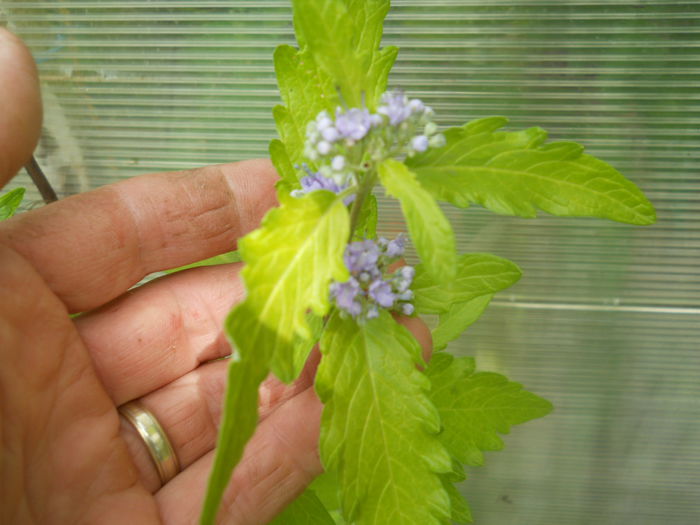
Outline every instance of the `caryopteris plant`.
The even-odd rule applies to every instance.
[[[270,371],[286,383],[296,379],[312,347],[319,342],[322,358],[315,381],[316,390],[324,405],[320,442],[320,456],[326,471],[322,492],[332,495],[345,523],[424,525],[471,521],[468,506],[453,484],[464,479],[463,465],[481,465],[483,451],[503,448],[499,435],[514,425],[548,414],[551,404],[496,373],[476,372],[473,358],[456,358],[442,350],[482,313],[493,294],[515,283],[522,275],[514,263],[486,253],[457,254],[452,227],[438,205],[438,200],[463,208],[475,203],[500,214],[534,217],[538,208],[554,215],[598,217],[634,224],[649,224],[655,221],[655,210],[639,189],[608,164],[584,153],[582,146],[571,142],[546,142],[546,133],[538,127],[514,132],[501,130],[508,120],[501,117],[486,118],[440,132],[432,108],[398,89],[387,89],[388,76],[399,49],[380,46],[383,20],[389,9],[389,0],[292,0],[298,47],[278,46],[273,59],[284,104],[272,110],[281,139],[270,142],[270,154],[281,179],[278,188],[280,206],[268,213],[259,229],[246,236],[239,245],[248,297],[231,312],[225,327],[234,349],[217,452],[201,523],[213,523],[223,491],[256,426],[258,387]],[[408,232],[393,239],[376,238],[377,206],[373,192],[379,188],[400,202]],[[413,335],[393,315],[439,314],[439,324],[433,333],[436,353],[427,365]],[[279,520],[284,523],[335,523],[313,491],[307,491]],[[418,266],[395,267],[409,239],[420,259]]]

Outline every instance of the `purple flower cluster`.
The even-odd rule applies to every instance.
[[[415,311],[412,303],[413,293],[410,288],[415,272],[414,268],[409,266],[402,267],[389,276],[385,276],[385,270],[403,254],[405,246],[405,237],[400,235],[395,239],[390,241],[384,238],[360,241],[350,243],[345,250],[344,263],[352,275],[346,282],[333,282],[330,289],[331,295],[340,310],[359,320],[371,319],[379,316],[379,307],[409,315]]]
[[[418,99],[409,99],[401,90],[384,93],[376,113],[372,113],[366,108],[337,108],[334,116],[325,110],[307,125],[304,156],[319,166],[319,172],[322,176],[333,180],[339,185],[347,184],[364,169],[362,165],[368,158],[378,162],[386,158],[404,155],[411,156],[425,151],[430,147],[439,147],[444,145],[445,140],[443,135],[437,132],[437,125],[431,120],[434,114],[433,110]]]
[[[302,167],[308,174],[300,179],[301,189],[294,190],[290,193],[294,197],[301,197],[311,192],[318,190],[326,190],[338,194],[349,187],[349,184],[342,185],[338,184],[335,180],[325,177],[318,172],[312,172],[306,163]],[[344,202],[347,206],[356,199],[354,194],[344,198]]]

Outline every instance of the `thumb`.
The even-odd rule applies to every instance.
[[[42,110],[37,70],[30,52],[22,42],[15,35],[0,27],[0,188],[13,177],[29,159],[36,146],[41,130]]]

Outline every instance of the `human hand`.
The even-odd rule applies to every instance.
[[[193,269],[162,278],[130,291],[131,287],[149,273],[175,267],[230,250],[240,236],[256,227],[266,210],[274,204],[275,171],[267,161],[251,161],[184,172],[147,175],[74,196],[0,223],[0,284],[4,292],[0,307],[0,434],[3,448],[0,466],[0,523],[196,523],[213,457],[226,378],[227,360],[215,360],[231,353],[222,331],[223,318],[244,293],[237,264]],[[241,524],[268,523],[321,472],[317,449],[321,405],[312,388],[318,356],[315,352],[299,380],[288,386],[270,377],[260,389],[260,424],[228,488],[219,517],[223,522]],[[40,132],[41,109],[35,68],[28,52],[16,38],[0,28],[0,110],[0,185],[9,179],[30,158]],[[116,408],[136,398],[154,414],[168,435],[182,470],[162,487],[154,463],[136,430],[120,416]],[[405,320],[427,349],[430,335],[418,320]],[[88,312],[72,320],[69,313]]]

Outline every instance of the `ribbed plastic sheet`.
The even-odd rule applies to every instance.
[[[646,228],[589,219],[562,219],[546,216],[531,220],[497,216],[477,207],[465,210],[446,209],[454,223],[460,251],[487,251],[513,259],[525,271],[521,283],[498,296],[484,318],[453,346],[457,352],[476,356],[481,369],[500,371],[553,401],[557,410],[548,418],[515,429],[503,452],[486,454],[486,466],[472,470],[464,487],[479,525],[657,524],[686,525],[700,521],[700,1],[469,0],[395,0],[383,41],[402,48],[390,83],[431,104],[446,127],[484,116],[509,115],[511,130],[539,124],[554,138],[580,141],[639,185],[657,207],[659,223]],[[270,109],[279,101],[271,59],[275,45],[294,42],[288,1],[0,0],[0,19],[25,38],[38,61],[44,86],[46,122],[38,157],[63,196],[145,172],[179,169],[266,155],[268,140],[276,135]],[[397,204],[382,199],[382,225],[386,232],[402,229]]]

